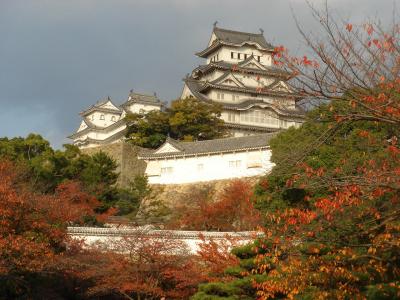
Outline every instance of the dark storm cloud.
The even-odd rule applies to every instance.
[[[302,44],[292,16],[292,11],[306,28],[312,28],[309,11],[304,0],[243,0],[239,1],[231,0],[140,0],[0,0],[0,136],[25,135],[30,132],[37,132],[49,139],[57,147],[68,141],[65,137],[76,129],[79,123],[78,112],[109,94],[118,104],[124,101],[130,88],[147,93],[157,92],[164,101],[178,97],[182,87],[181,79],[201,61],[192,54],[203,48],[208,41],[213,21],[218,20],[221,27],[247,31],[257,31],[260,27],[264,29],[266,38],[276,44],[284,44],[295,50]],[[395,0],[337,0],[328,1],[334,12],[346,18],[357,21],[370,17],[385,19],[391,18]],[[324,1],[310,1],[318,5]]]

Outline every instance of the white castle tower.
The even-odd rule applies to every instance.
[[[180,98],[193,97],[203,101],[220,103],[223,108],[222,117],[233,136],[240,136],[258,133],[278,131],[293,126],[298,126],[304,121],[304,111],[295,103],[301,98],[292,92],[286,82],[291,78],[290,74],[274,66],[272,60],[272,56],[275,48],[265,40],[262,29],[259,33],[250,33],[228,30],[217,27],[215,22],[208,46],[195,55],[206,59],[206,64],[196,68],[184,80],[185,84]]]
[[[118,106],[113,103],[110,97],[98,102],[87,109],[80,113],[82,120],[80,125],[77,131],[68,138],[73,139],[73,144],[81,148],[86,148],[95,147],[101,145],[114,143],[124,139],[127,131],[127,127],[125,117],[127,113],[136,113],[143,114],[153,110],[160,110],[163,106],[162,102],[158,99],[156,95],[147,95],[135,93],[131,91],[127,99],[122,105]]]

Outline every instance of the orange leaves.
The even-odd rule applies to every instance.
[[[367,33],[370,37],[373,33],[374,31],[373,25],[371,24],[364,24],[364,29]]]
[[[207,274],[208,280],[212,280],[217,277],[222,275],[224,271],[227,267],[238,265],[239,261],[237,257],[230,253],[230,251],[233,247],[238,246],[238,241],[234,239],[227,238],[223,240],[206,240],[203,235],[202,241],[199,245],[200,250],[198,251],[197,255],[205,268],[201,271],[205,274]]]
[[[365,138],[369,137],[369,132],[365,130],[362,130],[357,134],[361,137],[365,137]]]
[[[352,31],[353,25],[351,24],[346,24],[346,30],[350,32]]]
[[[176,215],[173,222],[169,227],[176,228],[176,227],[196,230],[214,230],[223,231],[238,230],[236,231],[254,229],[259,223],[260,217],[259,212],[255,209],[251,199],[253,194],[252,187],[248,182],[240,180],[235,180],[221,193],[215,202],[208,199],[208,195],[201,195],[195,196],[190,206],[184,206],[176,208]]]
[[[312,61],[307,58],[307,56],[303,56],[302,63],[304,66],[310,66],[312,65]]]

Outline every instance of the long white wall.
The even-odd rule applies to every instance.
[[[200,249],[200,244],[211,240],[215,242],[223,242],[227,240],[234,240],[236,245],[240,245],[248,243],[260,236],[262,236],[262,232],[252,232],[248,231],[244,232],[214,232],[165,230],[147,230],[139,227],[137,228],[108,228],[74,227],[68,227],[68,233],[71,238],[84,242],[87,248],[94,247],[98,247],[109,250],[115,250],[113,247],[119,242],[124,239],[129,239],[133,242],[136,237],[140,243],[140,238],[144,237],[156,240],[165,240],[172,239],[181,241],[186,246],[189,253],[196,254]],[[205,239],[201,240],[201,235]]]
[[[173,184],[197,182],[223,179],[247,177],[263,175],[271,170],[274,165],[270,160],[271,154],[271,150],[267,149],[255,150],[242,152],[182,158],[173,158],[154,160],[147,160],[146,174],[150,184]]]

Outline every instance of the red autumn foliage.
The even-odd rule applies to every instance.
[[[199,265],[202,270],[202,272],[206,274],[205,281],[213,281],[219,279],[224,272],[225,269],[231,266],[238,265],[239,261],[237,257],[230,253],[232,248],[239,245],[238,241],[233,238],[226,237],[225,239],[221,240],[215,240],[211,239],[207,240],[202,235],[202,243],[199,245],[200,249],[197,254],[200,262]]]
[[[163,298],[170,299],[188,299],[195,291],[198,284],[207,280],[207,274],[200,268],[201,264],[196,256],[190,255],[183,242],[163,236],[149,236],[144,232],[138,231],[135,235],[124,238],[120,241],[113,244],[99,245],[99,251],[82,251],[75,256],[77,263],[74,272],[81,278],[94,283],[87,292],[87,296],[121,296],[127,299],[159,299]],[[104,250],[104,246],[108,249],[112,250]]]
[[[27,274],[44,272],[56,268],[55,264],[66,248],[67,235],[65,226],[69,223],[81,222],[85,216],[95,216],[94,209],[100,203],[88,195],[78,191],[78,185],[74,183],[67,183],[59,187],[55,195],[46,195],[36,194],[29,190],[17,168],[14,164],[8,161],[0,161],[0,278],[3,282],[2,286],[9,285],[17,293],[26,288],[25,278]]]
[[[290,57],[287,51],[282,51],[273,59],[297,76],[291,84],[295,92],[310,99],[349,105],[331,105],[332,118],[328,120],[333,124],[328,133],[321,134],[320,140],[329,141],[329,135],[342,126],[360,127],[360,136],[369,141],[364,151],[369,151],[369,146],[378,143],[383,149],[372,159],[360,157],[357,167],[346,161],[331,174],[323,167],[312,167],[303,163],[301,159],[295,164],[300,174],[293,175],[288,181],[289,186],[300,187],[308,190],[307,209],[287,209],[269,215],[270,225],[265,229],[266,239],[272,245],[267,252],[258,257],[259,262],[254,271],[266,276],[265,280],[255,284],[260,299],[284,298],[291,299],[396,299],[400,297],[399,269],[400,229],[399,225],[400,209],[400,149],[398,141],[400,122],[400,52],[399,47],[400,35],[399,24],[393,24],[389,30],[384,30],[380,24],[366,24],[355,31],[356,25],[339,23],[330,16],[328,11],[321,12],[311,8],[315,17],[327,34],[327,41],[322,41],[317,37],[302,33],[318,64],[304,63],[304,58]],[[392,128],[389,135],[375,136],[365,128],[365,124],[373,124]],[[325,187],[322,198],[318,187]],[[276,267],[269,269],[271,260]],[[351,168],[351,172],[343,172]]]
[[[176,214],[173,221],[169,226],[173,228],[175,227],[193,230],[220,231],[235,231],[252,230],[256,228],[259,224],[260,217],[252,202],[253,188],[250,183],[243,180],[234,180],[219,196],[217,202],[211,202],[207,196],[201,195],[196,198],[187,206],[177,207]]]

